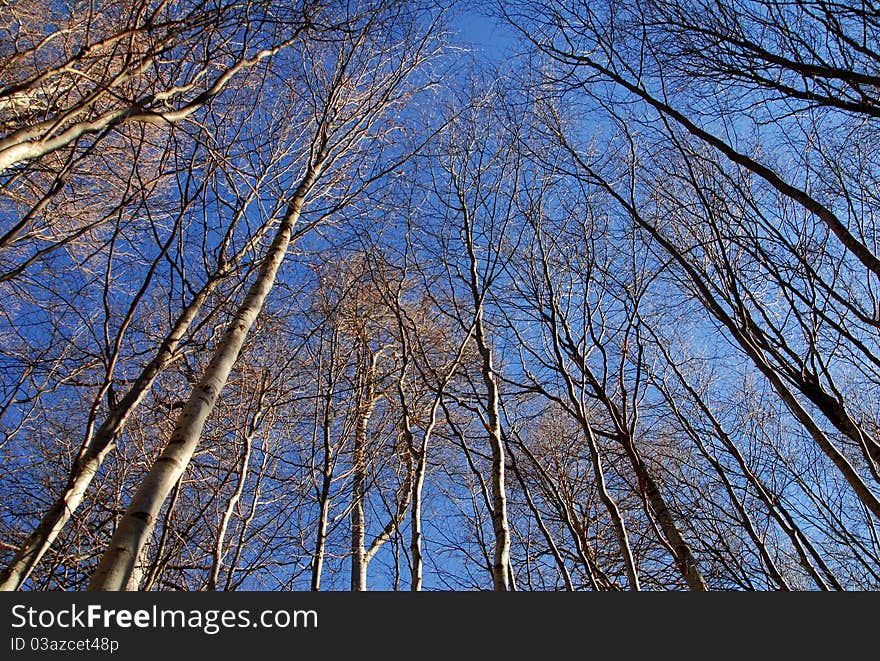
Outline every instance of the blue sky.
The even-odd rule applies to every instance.
[[[471,8],[466,10],[459,12],[454,20],[454,28],[459,30],[463,41],[474,48],[478,55],[486,57],[493,61],[497,62],[507,55],[515,43],[515,33],[508,25],[499,20],[488,15],[488,11],[477,8]]]

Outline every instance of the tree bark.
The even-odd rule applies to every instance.
[[[676,566],[691,590],[696,591],[709,591],[708,585],[700,570],[693,552],[681,533],[667,504],[665,499],[645,462],[641,459],[631,440],[624,443],[626,452],[629,457],[644,497],[660,527],[672,553]]]
[[[495,536],[495,545],[493,561],[493,582],[495,591],[507,591],[511,589],[510,562],[510,534],[507,513],[507,503],[505,477],[505,454],[501,434],[498,388],[493,369],[493,357],[491,348],[486,344],[482,326],[481,312],[478,312],[478,321],[475,327],[475,337],[482,360],[481,372],[486,391],[487,428],[492,455],[491,482],[493,528]]]
[[[152,530],[160,510],[173,486],[186,469],[199,441],[205,422],[226,382],[250,329],[257,317],[272,287],[288,247],[293,229],[300,216],[307,196],[316,182],[327,156],[326,144],[316,160],[310,164],[290,203],[264,261],[242,304],[224,332],[200,381],[194,389],[182,410],[169,443],[138,489],[101,560],[89,586],[92,591],[123,590],[139,552]]]
[[[0,576],[0,591],[9,591],[19,589],[65,526],[80,504],[88,488],[114,444],[130,416],[140,403],[158,376],[171,362],[182,338],[197,315],[205,301],[219,282],[219,278],[212,278],[201,289],[180,315],[154,357],[143,370],[121,401],[109,412],[108,416],[81,450],[72,467],[64,490],[45,514],[37,527],[30,535]]]
[[[361,386],[361,400],[358,407],[353,452],[351,527],[351,591],[367,591],[365,539],[366,530],[364,510],[367,476],[367,439],[368,425],[376,400],[375,372],[379,353],[373,353],[369,358],[369,362]]]
[[[258,410],[252,419],[243,440],[244,447],[241,455],[239,477],[235,490],[226,503],[217,534],[217,538],[213,552],[212,565],[206,589],[212,591],[217,590],[225,552],[225,537],[235,509],[243,494],[247,479],[254,438],[259,427],[259,420],[262,411]],[[261,396],[257,406],[262,405]]]
[[[313,591],[319,591],[321,584],[330,507],[331,502],[330,493],[333,476],[333,460],[331,444],[332,403],[335,381],[334,376],[336,352],[336,339],[334,335],[331,352],[327,390],[324,399],[324,404],[321,424],[322,430],[323,464],[321,474],[321,483],[318,495],[319,501],[319,515],[316,532],[315,549],[312,562],[310,588]],[[319,373],[319,382],[321,377]]]

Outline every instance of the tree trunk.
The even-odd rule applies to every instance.
[[[152,530],[160,510],[172,488],[186,469],[199,441],[206,419],[211,412],[240,352],[247,334],[257,317],[271,289],[288,247],[294,226],[299,218],[307,196],[316,181],[327,155],[326,147],[314,163],[310,164],[305,176],[298,186],[265,259],[241,306],[225,330],[203,375],[182,410],[169,443],[139,487],[102,558],[89,586],[89,591],[123,590],[139,552]]]
[[[428,424],[424,432],[420,447],[416,454],[416,460],[413,470],[411,509],[410,551],[412,556],[411,579],[410,591],[421,591],[423,579],[422,526],[421,516],[422,498],[426,471],[427,455],[430,439],[437,422],[437,414],[440,402],[439,392],[432,405]]]
[[[493,561],[493,583],[495,591],[507,591],[511,589],[510,572],[510,536],[507,512],[505,477],[505,455],[501,435],[498,388],[493,369],[493,357],[491,348],[486,344],[483,332],[481,311],[478,311],[475,334],[478,350],[482,359],[481,372],[486,391],[487,428],[492,456],[491,483],[493,529],[495,536],[495,545]]]
[[[227,501],[219,527],[213,554],[212,566],[206,588],[211,591],[216,591],[225,553],[225,537],[234,511],[243,494],[248,475],[249,464],[253,446],[253,441],[259,426],[259,418],[261,413],[259,409],[252,419],[244,439],[244,446],[241,457],[241,465],[238,482],[235,490]],[[260,400],[258,406],[263,405]]]
[[[212,278],[203,287],[180,315],[154,357],[141,373],[122,400],[108,414],[107,418],[81,450],[72,467],[64,490],[45,514],[38,525],[0,576],[0,591],[17,590],[27,578],[69,520],[80,504],[84,495],[132,413],[140,403],[160,373],[170,364],[181,340],[206,300],[218,283],[220,278]]]
[[[692,551],[681,533],[661,492],[648,467],[639,455],[631,441],[624,444],[645,499],[658,523],[668,543],[677,567],[691,590],[696,591],[708,591],[709,589],[705,579],[702,575]]]
[[[333,393],[333,382],[332,377],[333,363],[331,359],[330,378],[324,408],[322,421],[323,463],[319,502],[320,510],[316,534],[315,548],[312,565],[310,590],[315,591],[320,590],[329,515],[330,501],[330,491],[333,474],[333,467],[330,432],[331,420],[331,409]]]
[[[364,376],[361,391],[361,400],[358,407],[353,453],[352,501],[351,518],[351,591],[366,591],[367,587],[366,581],[365,532],[364,502],[366,493],[367,471],[367,440],[368,424],[376,401],[375,388],[375,374],[378,354],[372,354]]]
[[[412,557],[411,578],[411,591],[421,591],[423,580],[422,528],[421,513],[422,494],[424,485],[426,446],[423,442],[421,452],[416,464],[415,470],[411,508],[410,552]]]

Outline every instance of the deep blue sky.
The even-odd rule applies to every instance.
[[[473,7],[458,13],[453,24],[454,28],[460,32],[463,41],[474,48],[477,55],[486,57],[494,62],[501,60],[513,48],[515,41],[514,31],[506,24],[492,17],[488,16],[488,12]]]

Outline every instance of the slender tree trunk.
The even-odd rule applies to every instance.
[[[319,505],[320,509],[316,534],[315,548],[312,565],[310,590],[315,591],[320,591],[329,516],[330,501],[330,492],[333,474],[333,463],[331,443],[331,427],[333,388],[334,381],[333,376],[335,361],[335,349],[331,355],[331,359],[327,393],[325,399],[322,420],[323,461],[319,498]]]
[[[499,409],[499,393],[493,365],[493,352],[486,339],[483,321],[483,300],[485,292],[482,287],[478,270],[478,262],[473,235],[473,224],[468,207],[459,191],[463,213],[465,244],[469,260],[469,287],[474,307],[474,337],[481,360],[481,374],[485,389],[485,399],[486,427],[492,456],[491,477],[491,513],[495,543],[492,565],[493,584],[495,591],[507,591],[511,589],[510,572],[510,536],[507,509],[505,479],[505,456],[501,432]]]
[[[440,383],[431,406],[428,421],[422,436],[420,447],[416,450],[414,434],[406,416],[406,426],[412,454],[416,457],[412,472],[412,490],[410,508],[410,532],[411,576],[410,591],[421,591],[423,579],[422,526],[421,512],[429,446],[437,421],[443,390],[458,367],[467,341],[464,341],[460,346],[454,361]],[[406,411],[404,394],[401,387],[399,393],[402,405]],[[470,330],[466,338],[470,338]]]
[[[216,591],[225,553],[225,539],[229,524],[235,509],[242,496],[247,478],[254,437],[259,426],[260,411],[258,411],[252,420],[244,439],[244,446],[241,457],[241,465],[238,482],[235,490],[227,501],[221,521],[218,529],[217,538],[213,552],[212,566],[206,588],[211,591]]]
[[[424,486],[427,443],[423,442],[414,471],[413,492],[411,506],[410,552],[412,557],[411,578],[410,591],[421,591],[423,580],[422,527],[421,513],[423,488]]]
[[[608,490],[605,477],[602,458],[594,432],[588,421],[583,416],[583,412],[579,412],[579,421],[586,437],[597,489],[600,499],[611,517],[623,557],[630,590],[638,592],[641,588],[636,563],[629,540],[625,522],[619,508]]]
[[[364,560],[365,526],[364,515],[365,479],[365,463],[363,455],[364,451],[363,445],[359,442],[356,435],[354,454],[354,465],[352,481],[351,535],[351,574],[350,583],[352,591],[366,591],[366,566]]]
[[[310,589],[313,591],[319,591],[322,577],[329,513],[330,500],[329,495],[329,487],[330,479],[327,473],[325,472],[322,482],[320,510],[316,535],[315,549],[312,566]]]
[[[493,530],[495,535],[495,545],[493,561],[493,583],[495,591],[507,591],[511,589],[510,572],[510,537],[507,508],[505,477],[505,454],[502,441],[499,410],[499,399],[498,388],[493,369],[493,357],[491,348],[487,345],[483,331],[481,310],[478,310],[475,328],[475,338],[482,361],[481,372],[486,391],[486,402],[487,428],[492,455],[491,484]]]
[[[432,405],[427,426],[423,434],[419,449],[415,452],[416,460],[413,470],[411,509],[410,551],[412,556],[411,579],[410,591],[421,591],[423,579],[422,526],[421,514],[423,493],[427,462],[427,453],[433,431],[437,422],[437,415],[440,403],[440,394],[438,393]]]
[[[651,472],[636,450],[631,440],[624,445],[643,494],[667,541],[672,552],[676,566],[692,591],[708,591],[709,589],[691,549],[681,533],[667,504]]]
[[[361,389],[361,400],[358,408],[353,451],[352,499],[351,518],[351,591],[367,591],[366,575],[367,563],[365,555],[365,527],[364,504],[366,494],[367,470],[367,440],[368,424],[376,401],[375,390],[375,375],[378,353],[370,355]]]
[[[207,298],[218,284],[220,278],[211,278],[202,288],[179,316],[154,357],[144,369],[123,398],[110,412],[102,424],[81,450],[71,469],[65,488],[0,576],[0,591],[16,590],[25,581],[79,506],[86,491],[109,453],[115,446],[115,442],[130,416],[140,403],[158,376],[171,362],[179,344]]]
[[[226,578],[224,582],[223,591],[231,591],[238,588],[251,571],[249,568],[239,569],[239,565],[246,545],[246,538],[256,516],[261,502],[262,482],[267,473],[268,467],[272,459],[271,453],[266,452],[262,453],[261,465],[255,474],[250,492],[250,503],[247,514],[242,521],[239,527],[233,555],[227,564]],[[239,571],[243,574],[241,578],[235,577]]]
[[[241,306],[223,333],[205,373],[182,409],[169,443],[139,487],[102,558],[89,586],[90,590],[123,590],[139,552],[152,530],[159,512],[173,486],[186,469],[199,441],[206,419],[211,412],[240,352],[247,334],[257,317],[271,289],[288,247],[294,226],[299,218],[307,196],[316,181],[327,155],[326,147],[309,167],[305,176],[298,186],[265,259]]]

